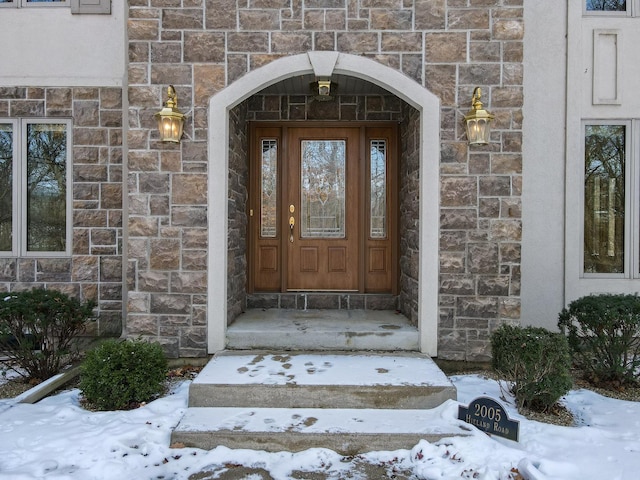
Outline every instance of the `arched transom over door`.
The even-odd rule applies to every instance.
[[[350,124],[255,123],[251,128],[251,154],[249,290],[259,292],[313,291],[378,292],[397,293],[397,126],[393,124]]]

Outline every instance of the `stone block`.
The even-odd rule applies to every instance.
[[[194,65],[194,73],[195,105],[207,105],[210,97],[225,87],[225,67],[222,65]]]
[[[490,21],[489,10],[485,8],[465,8],[463,9],[449,8],[447,12],[447,30],[473,30],[490,29]]]
[[[524,23],[522,19],[494,19],[492,25],[492,35],[494,39],[501,40],[523,40],[524,36]]]
[[[207,228],[207,211],[205,207],[172,207],[171,221],[173,226],[196,227]]]
[[[441,208],[440,213],[440,225],[443,230],[450,229],[454,230],[458,229],[474,229],[478,226],[477,222],[478,218],[476,209],[466,208]]]
[[[439,292],[442,294],[455,295],[473,295],[475,292],[475,287],[474,280],[466,276],[456,275],[441,275]]]
[[[237,4],[235,0],[205,0],[206,22],[207,29],[216,30],[229,29],[236,30],[237,22]]]
[[[158,218],[154,217],[132,216],[128,217],[129,235],[132,237],[144,237],[157,236],[159,229],[158,222]]]
[[[344,52],[377,52],[378,48],[378,34],[365,32],[338,32],[337,44],[338,50]]]
[[[17,264],[16,259],[8,258],[0,258],[0,281],[7,282],[15,282],[17,279]]]
[[[465,273],[465,254],[462,252],[441,252],[439,256],[440,258],[440,272],[444,274],[445,273]]]
[[[130,41],[157,40],[159,37],[160,26],[158,21],[153,19],[141,19],[129,18],[127,25],[128,37]]]
[[[418,30],[436,30],[445,28],[445,22],[446,0],[415,0],[414,4],[415,16],[415,28]]]
[[[94,256],[74,256],[72,259],[72,266],[71,273],[72,281],[80,282],[93,281],[93,282],[98,281],[98,275],[99,271],[98,264],[98,257]]]
[[[492,220],[491,225],[491,239],[494,241],[520,241],[522,237],[522,221],[518,219],[502,219],[500,220]]]
[[[169,292],[169,272],[145,271],[139,273],[138,280],[138,289],[142,292]]]
[[[499,264],[498,245],[493,243],[480,243],[478,244],[472,244],[468,245],[468,255],[467,253],[468,270],[470,273],[491,274],[497,274],[499,270]]]
[[[441,206],[447,207],[477,206],[477,177],[441,177],[440,188]]]
[[[312,36],[310,32],[275,32],[271,34],[271,50],[275,53],[285,53],[289,54],[302,53],[312,49]]]
[[[402,10],[374,8],[370,10],[370,15],[371,29],[376,30],[402,30],[407,31],[412,29],[412,24],[413,14],[411,10]]]
[[[230,52],[269,52],[269,35],[265,32],[229,32],[227,38],[227,50]]]
[[[207,201],[207,177],[204,175],[190,174],[174,174],[172,177],[172,204],[177,205],[206,205]]]
[[[171,291],[178,293],[207,293],[207,271],[202,272],[180,272],[171,274]]]
[[[100,260],[100,280],[104,282],[121,282],[123,278],[122,263],[122,259],[119,257],[114,256],[110,257],[102,257]]]
[[[467,44],[466,33],[460,32],[434,32],[432,33],[427,33],[425,37],[426,44],[425,47],[425,60],[429,63],[462,63],[466,62],[467,50]]]
[[[157,315],[141,315],[130,312],[127,317],[126,328],[127,334],[131,337],[136,337],[142,335],[147,335],[154,336],[158,335],[159,327],[158,323],[159,319]]]
[[[239,24],[240,30],[249,31],[278,31],[280,30],[279,26],[280,18],[278,10],[239,10]]]
[[[178,315],[188,315],[190,312],[191,304],[189,295],[175,294],[169,294],[151,293],[151,313]]]
[[[509,296],[510,277],[502,275],[503,276],[480,276],[478,279],[478,289],[477,291],[478,295],[489,296]]]
[[[498,317],[498,300],[494,297],[465,297],[461,296],[456,298],[456,317],[465,317],[481,319],[494,318]],[[458,322],[459,318],[455,321]]]
[[[479,194],[482,196],[511,196],[511,177],[502,175],[504,176],[493,176],[479,177]]]
[[[170,30],[201,30],[204,26],[203,9],[187,8],[180,8],[174,9],[166,8],[162,10],[162,28]]]
[[[171,239],[151,239],[150,244],[150,255],[149,259],[151,268],[158,270],[174,270],[179,268],[180,264],[180,244],[179,240]]]
[[[139,174],[138,179],[140,193],[161,194],[169,192],[169,174],[163,173],[155,173],[145,172]]]

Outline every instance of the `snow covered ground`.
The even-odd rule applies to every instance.
[[[354,466],[354,462],[326,449],[313,449],[298,453],[230,450],[222,446],[210,451],[189,448],[173,449],[169,446],[171,429],[177,424],[187,405],[188,382],[182,382],[172,394],[136,410],[123,412],[89,412],[80,407],[78,390],[67,391],[45,399],[35,405],[15,404],[10,400],[0,400],[0,479],[22,480],[43,479],[69,480],[128,479],[188,479],[190,475],[203,470],[224,472],[225,467],[234,468],[241,465],[266,471],[276,480],[292,478],[292,472],[298,471],[295,478],[306,478],[300,472],[323,472],[323,478],[364,478]],[[449,438],[437,443],[422,441],[411,449],[392,452],[371,452],[358,459],[399,471],[410,472],[415,479],[452,479],[469,478],[492,480],[515,478],[514,468],[519,470],[525,478],[536,480],[635,480],[640,478],[640,403],[606,398],[587,390],[570,391],[563,402],[579,421],[576,427],[561,427],[527,420],[501,399],[512,419],[520,420],[520,442],[516,443],[475,431],[468,437]],[[502,394],[497,383],[476,375],[452,376],[461,403],[466,405],[474,398],[484,395],[499,399]],[[443,419],[457,425],[458,402],[449,401],[442,410]],[[246,480],[257,480],[264,477],[249,473]]]

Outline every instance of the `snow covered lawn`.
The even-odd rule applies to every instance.
[[[200,471],[222,471],[244,466],[268,473],[276,480],[305,477],[302,471],[314,478],[367,478],[357,466],[364,461],[383,466],[391,472],[408,472],[415,479],[448,479],[471,478],[488,480],[515,479],[517,469],[527,479],[564,480],[634,480],[640,478],[640,403],[606,398],[587,390],[571,391],[564,399],[564,404],[579,421],[576,427],[562,427],[527,420],[502,400],[512,419],[520,420],[520,444],[475,431],[468,437],[449,438],[434,444],[422,441],[409,450],[390,452],[372,452],[356,459],[346,459],[327,449],[313,449],[298,453],[230,450],[222,446],[210,451],[187,448],[170,448],[170,433],[186,409],[189,381],[176,387],[173,393],[136,410],[120,412],[89,412],[80,407],[78,390],[66,391],[33,405],[15,404],[9,399],[0,399],[0,479],[22,480],[43,479],[96,479],[186,479]],[[461,403],[466,405],[475,398],[483,394],[500,400],[501,393],[497,382],[476,375],[452,376]],[[449,401],[442,410],[443,420],[457,424],[458,402]],[[266,478],[257,473],[249,473],[245,478],[252,480]],[[320,477],[308,472],[323,473]]]

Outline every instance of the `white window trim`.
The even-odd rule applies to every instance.
[[[588,10],[586,6],[587,0],[582,0],[582,6],[583,16],[613,17],[617,18],[626,17],[631,17],[636,16],[638,11],[637,6],[637,0],[627,0],[627,11],[610,11]]]
[[[0,257],[71,257],[73,236],[73,220],[72,216],[73,208],[72,176],[73,168],[72,158],[73,140],[72,120],[65,118],[30,118],[17,119],[13,118],[0,118],[0,123],[13,124],[13,166],[12,175],[13,179],[12,192],[12,234],[12,252],[0,252]],[[25,147],[25,133],[27,129],[27,124],[65,124],[67,132],[66,205],[66,247],[64,251],[28,251],[26,241],[27,236],[26,207],[26,200],[27,194],[24,182],[26,156]]]
[[[640,254],[640,221],[637,217],[639,213],[637,205],[640,198],[640,182],[637,177],[640,172],[640,152],[638,152],[638,137],[640,129],[640,120],[617,120],[587,119],[582,121],[581,130],[581,183],[582,187],[579,205],[580,233],[580,278],[589,279],[635,279],[640,278],[640,268],[639,264]],[[624,266],[624,273],[617,274],[605,273],[588,273],[584,271],[584,209],[585,205],[584,198],[584,182],[585,134],[587,125],[622,125],[626,126],[625,137],[625,219],[624,226],[625,230],[624,249],[625,253]]]

